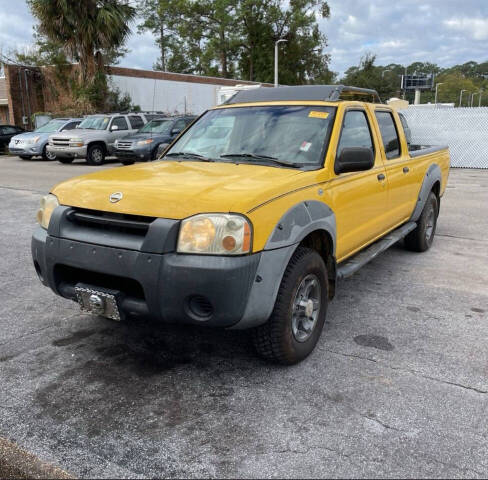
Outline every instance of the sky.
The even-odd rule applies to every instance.
[[[377,54],[377,64],[384,65],[391,63],[408,64],[418,61],[429,61],[445,67],[473,60],[479,62],[488,61],[488,0],[328,0],[331,11],[331,18],[318,20],[321,30],[328,38],[327,52],[331,55],[330,69],[341,74],[349,67],[358,64],[362,55],[371,52]],[[24,0],[0,0],[0,51],[5,54],[14,49],[24,50],[31,44],[34,21]],[[135,26],[127,44],[130,51],[121,61],[119,65],[132,68],[151,69],[159,54],[151,34],[138,35]]]

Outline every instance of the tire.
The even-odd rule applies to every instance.
[[[153,150],[150,157],[149,161],[155,161],[158,157],[158,153],[159,145],[156,145]]]
[[[63,164],[71,164],[74,160],[74,158],[57,158],[58,161]]]
[[[19,155],[19,159],[20,158],[23,160],[30,160],[31,158],[31,156],[21,155]]]
[[[42,156],[43,160],[48,161],[46,160],[53,161],[56,159],[56,154],[47,151],[47,146],[44,146],[42,153]]]
[[[321,334],[325,321],[328,298],[328,278],[325,264],[321,256],[313,249],[302,247],[298,247],[291,259],[284,273],[272,314],[267,323],[256,328],[253,333],[254,345],[259,355],[268,360],[285,365],[295,364],[303,360],[313,351]],[[303,327],[308,326],[308,333]]]
[[[87,156],[86,160],[89,165],[103,165],[105,158],[105,154],[104,147],[99,144],[95,144],[88,147]]]
[[[417,227],[405,237],[405,247],[409,250],[417,252],[423,252],[428,250],[431,246],[433,242],[435,234],[439,207],[437,198],[434,192],[430,192],[423,210],[417,223]]]

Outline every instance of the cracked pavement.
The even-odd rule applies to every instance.
[[[24,162],[12,157],[0,157],[0,222],[2,234],[0,241],[0,436],[77,477],[437,477],[488,477],[488,171],[453,170],[442,203],[437,235],[431,252],[414,254],[396,245],[338,286],[336,299],[330,304],[326,327],[313,355],[299,365],[287,368],[269,365],[255,357],[248,333],[137,323],[121,324],[80,314],[76,304],[55,296],[38,282],[30,257],[30,238],[40,195],[61,179],[95,169],[81,164],[61,165],[54,162]]]

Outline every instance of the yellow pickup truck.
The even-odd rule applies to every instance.
[[[333,298],[336,284],[403,237],[406,248],[420,253],[429,249],[434,239],[441,198],[445,190],[450,166],[447,147],[413,145],[404,132],[410,132],[403,117],[379,101],[376,91],[342,86],[305,86],[242,90],[224,104],[206,112],[169,146],[159,161],[97,172],[61,183],[42,199],[32,243],[33,262],[41,282],[59,295],[79,303],[83,311],[115,319],[148,317],[158,321],[195,324],[236,329],[253,329],[256,350],[265,358],[285,364],[298,363],[313,351],[323,329],[328,302]]]

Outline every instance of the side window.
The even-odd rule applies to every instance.
[[[408,146],[412,144],[412,136],[410,128],[406,119],[404,115],[403,114],[399,114],[399,117],[401,121]]]
[[[80,122],[79,121],[77,122],[71,122],[65,125],[61,130],[62,131],[70,130],[75,129],[77,125],[79,125]]]
[[[142,119],[140,116],[128,116],[129,120],[132,129],[140,129],[144,124],[143,120]]]
[[[185,120],[185,128],[188,124],[189,126],[194,120],[194,118],[188,118],[186,119]]]
[[[22,130],[19,130],[15,127],[13,127],[7,126],[3,128],[3,133],[8,135],[11,134],[15,134],[21,131]]]
[[[182,131],[186,126],[186,123],[184,119],[180,119],[176,121],[173,127],[174,130]]]
[[[394,120],[392,113],[383,111],[376,111],[376,116],[381,134],[386,155],[386,159],[391,159],[396,158],[400,156],[400,144],[397,130],[395,125]]]
[[[360,147],[369,148],[374,152],[374,147],[368,120],[365,111],[359,110],[351,110],[346,112],[343,123],[341,135],[337,151],[337,156],[340,156],[343,148]]]
[[[117,126],[119,131],[122,130],[128,130],[128,128],[126,120],[124,117],[115,117],[112,122],[112,127],[115,126]]]

